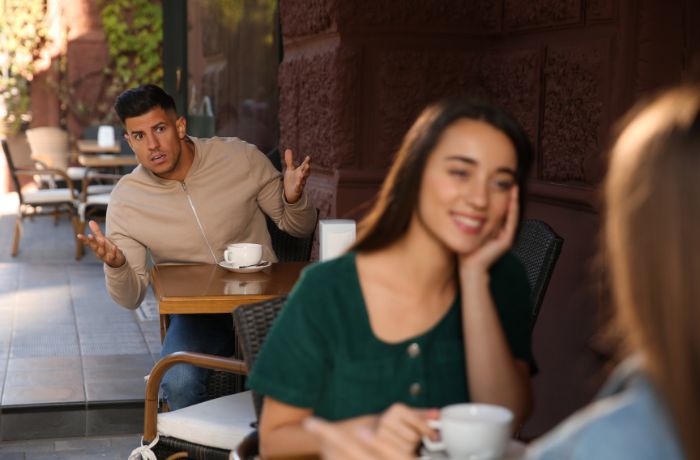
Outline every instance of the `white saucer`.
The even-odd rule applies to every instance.
[[[517,440],[511,439],[509,443],[508,447],[501,460],[519,460],[525,457],[526,445]],[[421,451],[420,460],[449,460],[450,458],[445,451],[431,451],[422,446]]]
[[[228,262],[224,261],[219,262],[218,265],[223,268],[230,271],[238,273],[251,273],[258,272],[270,266],[272,262],[263,260],[260,265],[252,266],[253,267],[238,268],[238,266]]]

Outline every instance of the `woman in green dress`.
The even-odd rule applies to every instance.
[[[469,401],[498,404],[509,408],[514,413],[516,426],[526,418],[531,406],[530,374],[536,369],[531,350],[531,307],[524,269],[509,251],[518,225],[525,181],[531,158],[531,145],[523,129],[509,114],[486,101],[450,97],[427,108],[407,133],[374,207],[358,227],[358,240],[349,252],[339,258],[309,267],[301,277],[269,335],[248,380],[251,388],[265,396],[260,425],[262,455],[318,453],[318,440],[301,426],[311,414],[330,420],[343,428],[368,427],[404,452],[414,451],[422,436],[436,436],[427,423],[440,406]]]

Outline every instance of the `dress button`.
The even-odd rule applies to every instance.
[[[419,395],[421,391],[421,385],[418,383],[412,383],[409,389],[411,396],[415,397]]]
[[[420,355],[420,346],[419,344],[414,342],[410,344],[407,348],[407,352],[408,354],[411,358],[415,358]]]

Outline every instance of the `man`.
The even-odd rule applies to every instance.
[[[157,85],[146,85],[123,92],[116,100],[115,109],[125,127],[125,136],[140,164],[133,172],[123,177],[112,192],[107,213],[105,237],[94,220],[88,223],[92,234],[79,236],[103,262],[107,287],[112,299],[126,308],[137,309],[147,292],[147,252],[155,263],[176,262],[219,263],[227,245],[236,242],[255,242],[263,245],[263,260],[276,261],[265,219],[265,213],[283,230],[295,236],[308,236],[314,229],[317,213],[303,192],[310,168],[310,157],[306,157],[302,164],[295,168],[290,149],[285,152],[286,169],[283,177],[257,148],[236,138],[195,139],[186,135],[186,119],[177,116],[174,100]],[[229,356],[233,353],[234,343],[232,316],[226,315],[172,315],[162,350],[162,356],[178,351],[193,351]],[[187,365],[179,365],[172,368],[163,379],[162,388],[171,409],[176,409],[202,401],[206,395],[207,370]]]

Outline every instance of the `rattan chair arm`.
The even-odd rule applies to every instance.
[[[87,201],[86,200],[88,188],[91,183],[98,180],[118,180],[124,176],[117,174],[105,173],[91,172],[84,177],[86,178],[82,181],[81,200],[83,202]]]
[[[15,169],[14,173],[18,175],[37,176],[35,175],[44,176],[60,176],[61,179],[66,182],[68,190],[69,188],[74,196],[75,194],[75,190],[73,182],[70,178],[65,171],[57,169]]]
[[[249,371],[245,363],[236,359],[201,353],[189,352],[175,352],[159,360],[152,369],[147,381],[146,388],[144,424],[144,440],[151,441],[155,438],[157,431],[158,394],[161,381],[166,371],[176,364],[189,364],[210,369],[226,371],[245,375]]]

